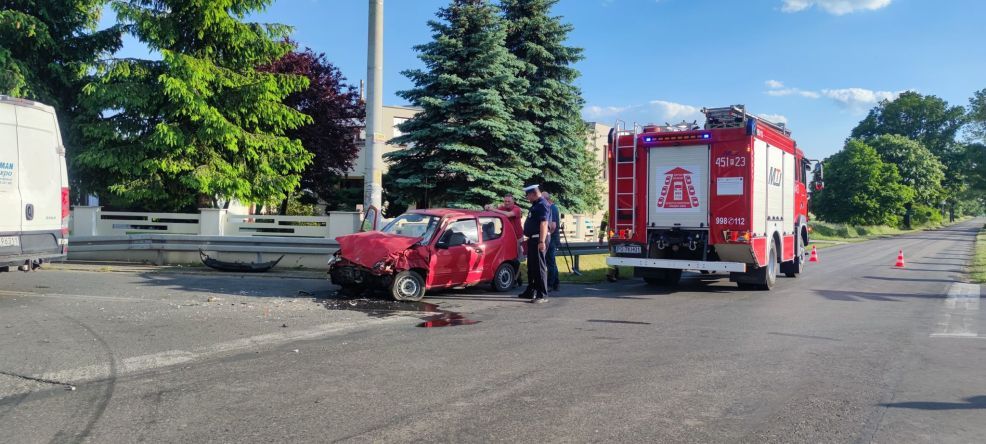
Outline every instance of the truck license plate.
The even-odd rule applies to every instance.
[[[619,244],[614,247],[615,253],[620,254],[634,254],[638,255],[642,253],[642,246],[638,244]]]
[[[19,238],[18,236],[0,236],[0,247],[12,247],[20,245]]]

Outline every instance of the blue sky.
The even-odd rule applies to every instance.
[[[956,105],[966,105],[973,92],[986,87],[986,47],[983,35],[986,0],[561,0],[554,12],[575,26],[569,44],[584,48],[586,59],[576,65],[583,75],[578,82],[586,101],[583,117],[609,124],[618,118],[629,121],[661,123],[701,118],[701,107],[744,103],[750,112],[785,120],[809,157],[824,157],[838,150],[851,129],[877,101],[910,89],[939,96]],[[366,76],[367,0],[275,0],[267,10],[253,17],[256,21],[285,23],[295,28],[293,39],[324,54],[355,84]],[[405,104],[395,93],[411,85],[399,71],[421,65],[411,47],[431,39],[427,22],[446,0],[385,0],[385,104]],[[145,49],[128,39],[123,55],[145,55]]]

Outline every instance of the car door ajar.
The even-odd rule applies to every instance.
[[[478,281],[478,270],[481,270],[480,259],[483,250],[479,244],[478,229],[476,218],[466,218],[457,220],[449,224],[440,236],[435,248],[433,257],[431,286],[443,287],[465,285]],[[455,238],[455,234],[462,236],[465,242],[461,245],[450,245],[449,241]]]

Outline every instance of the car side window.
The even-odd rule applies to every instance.
[[[479,243],[478,229],[476,219],[461,219],[450,224],[447,228],[443,237],[448,237],[452,233],[460,233],[465,236],[467,244],[475,244]]]
[[[484,242],[499,239],[503,234],[503,224],[501,219],[496,217],[482,217],[478,219],[481,229]]]

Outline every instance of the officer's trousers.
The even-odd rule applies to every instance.
[[[527,241],[528,286],[524,293],[532,296],[536,298],[547,296],[547,264],[544,252],[539,251],[539,239],[533,238]]]
[[[547,284],[549,289],[560,285],[560,280],[559,271],[557,263],[557,254],[556,256],[560,241],[551,238],[546,250],[545,256],[547,267]]]

